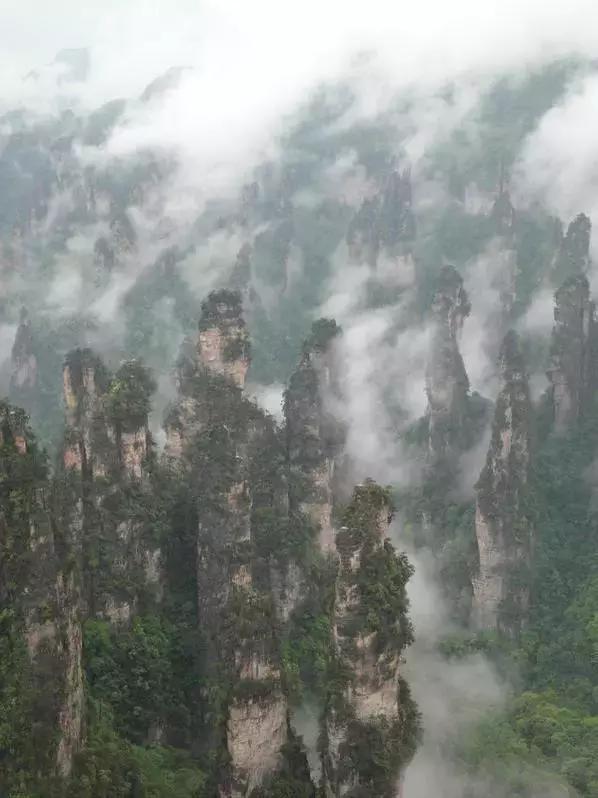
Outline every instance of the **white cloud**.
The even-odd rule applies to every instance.
[[[542,289],[536,293],[531,302],[519,325],[522,331],[533,334],[544,335],[549,335],[554,323],[554,292],[549,289]]]
[[[598,183],[598,143],[594,132],[598,123],[598,76],[592,75],[575,85],[560,104],[550,109],[543,117],[537,127],[528,138],[522,151],[516,173],[516,188],[519,202],[538,201],[554,214],[567,221],[581,211],[597,217],[598,213],[597,187]]]
[[[271,0],[206,0],[201,3],[190,0],[130,0],[126,3],[108,0],[101,7],[64,0],[52,4],[52,14],[41,13],[40,0],[25,0],[17,5],[3,0],[3,23],[0,38],[5,64],[0,81],[0,95],[7,108],[19,103],[43,111],[52,107],[52,102],[77,103],[90,107],[118,96],[138,96],[146,84],[175,64],[192,68],[162,102],[133,107],[126,125],[117,130],[110,144],[111,153],[129,153],[147,145],[179,150],[187,164],[185,175],[196,184],[203,180],[225,188],[233,175],[273,146],[273,136],[283,120],[318,82],[351,75],[360,96],[360,113],[377,113],[398,86],[436,87],[456,76],[475,72],[476,82],[498,69],[515,69],[573,51],[594,55],[598,41],[597,10],[592,0],[575,0],[565,6],[532,0],[443,1],[430,0],[409,4],[388,0],[339,0],[294,2]],[[444,127],[448,112],[459,117],[475,95],[470,86],[451,106],[435,97],[418,110],[418,123],[408,143],[409,156],[417,160],[433,131]],[[47,68],[57,50],[89,46],[92,70],[86,83],[59,84],[56,67]],[[43,67],[37,80],[22,81],[22,77],[36,66]]]
[[[275,418],[277,422],[282,422],[283,418],[283,397],[285,386],[277,383],[267,385],[249,384],[247,387],[247,392],[249,396],[253,397],[258,405]]]

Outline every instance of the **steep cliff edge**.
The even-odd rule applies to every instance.
[[[477,494],[475,516],[475,528],[480,568],[473,578],[473,623],[480,628],[498,628],[511,633],[517,631],[524,621],[529,601],[529,571],[533,545],[533,527],[525,501],[530,467],[530,441],[531,407],[527,375],[516,334],[510,331],[503,341],[500,357],[500,367],[503,385],[496,403],[492,435],[485,465],[476,486]]]

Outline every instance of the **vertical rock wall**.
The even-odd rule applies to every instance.
[[[332,517],[333,509],[333,488],[338,455],[341,451],[344,436],[341,423],[334,417],[330,404],[335,388],[334,360],[331,341],[341,332],[334,321],[322,319],[314,324],[311,337],[306,341],[298,368],[292,376],[285,397],[285,413],[289,470],[289,502],[291,512],[305,513],[317,531],[320,549],[324,554],[333,552],[335,547]]]
[[[396,553],[387,536],[392,513],[389,492],[371,481],[356,487],[337,538],[340,562],[337,580],[333,625],[335,656],[323,732],[323,787],[326,796],[365,796],[390,797],[395,796],[400,775],[414,751],[419,729],[417,714],[406,685],[400,678],[401,651],[412,642],[412,629],[407,617],[406,583],[412,571],[405,557]]]
[[[222,291],[211,294],[203,305],[196,348],[188,346],[179,367],[179,399],[167,419],[167,460],[188,477],[197,510],[196,578],[199,621],[202,629],[206,680],[202,709],[203,721],[211,731],[206,743],[218,762],[216,777],[219,795],[241,798],[271,779],[281,767],[288,732],[287,701],[282,688],[279,646],[269,564],[273,518],[279,518],[285,508],[285,492],[275,472],[277,445],[270,420],[242,394],[249,363],[249,343],[238,292]]]
[[[10,702],[2,705],[14,713],[14,717],[3,719],[12,727],[11,760],[7,763],[43,777],[49,785],[70,775],[75,755],[83,745],[84,709],[81,620],[79,610],[78,574],[66,561],[62,531],[52,523],[51,494],[46,478],[45,461],[33,438],[23,411],[0,404],[0,609],[8,609],[12,628],[2,630],[7,639],[13,638],[13,648],[3,652],[13,657],[13,663],[2,662],[18,686]]]
[[[446,266],[441,272],[432,305],[432,315],[433,331],[426,375],[426,390],[428,401],[428,414],[429,432],[428,447],[429,461],[433,463],[443,460],[458,450],[463,437],[463,427],[469,383],[459,348],[459,339],[464,319],[469,315],[470,305],[461,277],[452,266]]]
[[[598,352],[596,344],[597,333],[594,303],[591,301],[588,280],[583,274],[568,278],[555,293],[554,323],[551,345],[551,362],[547,373],[550,380],[555,430],[562,433],[573,421],[582,417],[591,399],[596,383],[596,373],[595,356]]]
[[[500,628],[508,632],[517,631],[523,621],[529,601],[529,569],[532,552],[533,535],[532,524],[525,501],[530,465],[530,440],[531,408],[527,378],[516,334],[509,331],[502,345],[500,363],[503,386],[497,399],[491,440],[485,465],[476,487],[477,491],[475,527],[480,569],[473,577],[473,621],[480,628]]]
[[[136,362],[124,363],[114,377],[110,375],[99,359],[90,350],[76,350],[67,356],[63,372],[66,422],[63,456],[64,470],[63,521],[73,545],[80,553],[84,579],[84,598],[88,614],[103,616],[114,622],[129,621],[141,597],[150,600],[158,598],[160,591],[159,564],[160,556],[159,547],[143,519],[143,512],[152,506],[153,492],[147,471],[151,454],[147,416],[152,383],[144,368]]]

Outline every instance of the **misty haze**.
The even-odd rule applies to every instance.
[[[594,1],[490,0],[174,0],[0,1],[0,605],[0,798],[598,798],[598,148],[598,7]]]

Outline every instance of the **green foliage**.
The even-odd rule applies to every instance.
[[[377,719],[366,723],[358,720],[351,720],[348,725],[348,733],[339,750],[340,759],[339,776],[341,781],[356,785],[350,788],[346,794],[355,798],[392,798],[396,793],[396,781],[400,770],[412,759],[420,736],[419,717],[416,709],[407,691],[402,684],[401,695],[401,716],[396,720],[391,721],[382,716]]]
[[[196,761],[186,752],[162,746],[143,747],[132,744],[121,737],[115,729],[115,721],[109,708],[100,702],[92,701],[90,705],[90,722],[87,747],[76,759],[74,776],[69,787],[68,798],[199,798],[206,778]]]
[[[321,318],[313,323],[310,334],[305,341],[303,347],[303,352],[308,352],[315,351],[320,352],[326,350],[330,343],[336,336],[340,335],[342,331],[334,319]]]
[[[110,708],[120,735],[134,743],[140,743],[146,740],[152,728],[169,722],[182,731],[189,723],[187,683],[178,680],[181,671],[193,666],[193,661],[186,651],[177,628],[164,619],[154,616],[136,617],[130,627],[115,627],[104,621],[88,620],[84,628],[84,661],[90,693],[93,699]]]
[[[289,741],[282,747],[283,763],[279,773],[264,787],[254,789],[250,794],[250,798],[315,798],[316,794],[314,787],[311,781],[306,757],[299,738],[291,735]]]
[[[342,526],[337,536],[337,547],[341,555],[345,559],[351,556],[358,548],[364,547],[368,550],[380,539],[380,523],[390,522],[393,509],[391,489],[387,487],[381,487],[371,480],[367,480],[355,489],[352,499],[342,516]]]
[[[27,633],[34,635],[36,623],[47,623],[52,631],[56,631],[56,563],[45,539],[51,531],[45,504],[48,492],[45,456],[39,451],[28,424],[28,419],[22,411],[0,402],[0,790],[10,795],[23,794],[38,798],[44,784],[51,798],[60,794],[55,792],[54,763],[58,731],[58,712],[64,686],[64,661],[51,636],[38,642],[33,660],[27,645]],[[34,539],[38,545],[35,553],[32,547]]]
[[[322,562],[314,565],[308,577],[312,588],[296,610],[292,614],[282,645],[282,660],[287,689],[293,699],[299,700],[305,693],[317,695],[320,699],[325,698],[334,657],[334,648],[332,635],[334,592],[336,569],[331,562]]]
[[[201,306],[201,315],[199,325],[200,331],[208,329],[213,326],[220,326],[227,322],[240,320],[242,317],[242,307],[241,296],[239,292],[224,289],[211,292]]]
[[[598,415],[595,411],[584,422],[571,428],[566,435],[548,437],[536,455],[533,485],[535,501],[538,512],[536,539],[537,543],[533,598],[528,633],[522,641],[527,660],[529,684],[535,689],[555,688],[565,695],[578,693],[581,684],[589,684],[586,694],[598,685],[598,676],[591,652],[591,607],[595,605],[598,529],[592,503],[592,490],[587,478],[587,470],[592,463],[598,442]],[[591,704],[597,711],[598,705]]]
[[[13,599],[26,587],[27,572],[31,559],[29,546],[32,520],[37,514],[37,505],[38,490],[44,483],[46,472],[45,456],[39,451],[28,424],[28,418],[23,412],[4,403],[0,403],[0,530],[0,575],[1,579],[0,598]]]
[[[532,788],[537,790],[542,785],[548,792],[551,787],[566,795],[572,786],[581,796],[598,796],[598,718],[560,705],[556,693],[549,691],[544,693],[524,693],[511,703],[507,712],[483,718],[457,745],[456,753],[467,769],[488,780],[495,780],[505,788],[510,787],[514,795],[527,794]]]
[[[414,638],[413,629],[408,617],[408,601],[405,588],[407,582],[415,571],[404,553],[397,554],[390,542],[386,540],[381,548],[370,554],[361,565],[357,578],[357,586],[360,598],[360,615],[364,630],[368,633],[376,633],[376,644],[377,652],[386,651],[391,644],[400,650],[412,643]]]
[[[81,553],[69,551],[69,525],[39,526],[58,547],[62,563],[83,579],[84,644],[89,740],[77,762],[71,798],[197,798],[207,782],[190,753],[224,728],[227,700],[270,695],[280,684],[245,680],[232,689],[233,651],[256,647],[282,668],[284,688],[296,697],[308,691],[333,702],[346,690],[352,671],[332,645],[334,574],[319,561],[314,544],[317,531],[300,509],[303,502],[320,497],[308,471],[321,466],[340,441],[333,428],[312,436],[313,414],[287,438],[263,435],[263,416],[225,379],[185,372],[180,386],[197,397],[194,432],[178,474],[154,471],[149,492],[100,481],[62,492],[57,480],[50,501],[64,504],[62,517],[73,520],[82,500],[85,521]],[[357,229],[398,253],[406,242],[416,259],[416,298],[407,315],[429,308],[440,267],[449,260],[467,271],[496,235],[495,219],[466,205],[466,191],[477,185],[486,203],[542,113],[557,101],[578,65],[570,61],[496,80],[460,126],[432,142],[422,162],[422,173],[453,195],[448,202],[418,202],[417,239],[410,207],[388,179],[410,130],[397,130],[393,112],[408,121],[415,101],[403,96],[388,117],[348,125],[355,98],[348,86],[327,87],[294,119],[281,143],[281,162],[257,169],[254,196],[243,209],[245,229],[259,230],[242,279],[250,297],[249,324],[256,349],[252,375],[259,381],[287,380],[299,356],[321,351],[340,330],[331,319],[310,323],[325,298],[339,245]],[[595,722],[598,709],[598,534],[591,488],[585,477],[598,443],[594,416],[557,441],[541,428],[529,502],[537,546],[529,626],[512,651],[501,650],[501,641],[480,638],[444,640],[442,651],[449,658],[480,651],[522,662],[522,680],[528,690],[507,713],[481,724],[460,754],[467,767],[493,775],[501,767],[515,796],[531,783],[543,787],[540,767],[589,796],[597,795]],[[23,456],[10,429],[0,448],[0,775],[11,755],[18,763],[0,788],[14,798],[45,798],[66,794],[48,781],[40,788],[30,774],[46,767],[53,753],[54,700],[61,690],[51,650],[44,650],[36,682],[29,672],[22,633],[25,616],[51,622],[57,612],[48,592],[46,548],[30,557],[29,538],[45,499],[45,461],[32,442]],[[85,119],[70,115],[32,125],[14,116],[0,160],[0,228],[11,232],[2,247],[11,269],[24,260],[36,276],[18,289],[19,299],[46,311],[47,294],[76,223],[95,221],[81,201],[60,232],[51,228],[40,241],[12,233],[44,215],[55,187],[55,154],[64,155],[66,185],[72,139],[100,146],[124,110],[123,101],[113,101]],[[344,513],[338,544],[345,563],[359,551],[360,566],[355,574],[341,574],[338,585],[355,587],[360,607],[342,631],[375,633],[376,653],[401,649],[412,640],[405,589],[412,567],[388,542],[378,541],[378,522],[392,511],[389,491],[366,482]],[[171,361],[180,335],[193,330],[197,300],[177,265],[194,254],[189,251],[170,250],[142,271],[126,296],[124,349],[162,368]],[[454,498],[452,464],[442,464],[420,495],[401,498],[412,519],[425,507],[443,538],[438,568],[454,603],[466,605],[475,551],[472,502]],[[359,784],[349,795],[387,795],[391,775],[412,756],[417,726],[416,710],[401,684],[402,724],[352,724],[345,754],[349,776],[357,772]],[[91,317],[49,321],[46,314],[33,321],[32,350],[39,368],[36,387],[22,397],[42,429],[43,441],[58,441],[61,426],[60,359],[95,327]],[[108,197],[112,227],[131,245],[135,232],[125,210],[170,171],[171,164],[144,153],[129,163],[80,175],[89,196]],[[109,418],[122,430],[144,423],[154,383],[139,361],[127,362],[112,381],[85,349],[69,360],[78,393],[85,368],[93,365]],[[510,240],[517,257],[513,319],[518,319],[545,278],[554,252],[551,220],[535,208],[517,213]],[[343,152],[350,152],[357,168],[384,190],[357,215],[350,199],[314,195]],[[114,533],[124,521],[150,550],[161,545],[166,577],[160,609],[142,592],[143,573]],[[282,631],[268,593],[273,569],[297,564],[310,593]],[[241,295],[220,289],[204,302],[200,331],[216,325],[230,333],[241,317]],[[287,755],[282,772],[253,798],[311,798],[313,791]],[[137,614],[129,626],[111,626],[95,617],[94,598],[131,598]],[[466,450],[483,425],[486,411],[481,397],[470,396],[462,428],[441,430]],[[319,407],[316,374],[306,366],[292,376],[293,408]],[[214,586],[244,565],[255,589],[223,598]],[[206,236],[238,222],[216,203],[196,223]],[[81,269],[84,291],[104,290],[107,278],[89,260]],[[225,360],[248,355],[246,334],[234,332],[224,343]],[[390,296],[373,275],[365,293],[367,307],[387,305]],[[1,321],[14,323],[17,304],[12,295],[0,302]],[[448,86],[434,100],[457,108],[457,91]],[[408,438],[414,446],[424,443],[429,431],[424,421]],[[161,729],[176,749],[147,744]],[[210,566],[198,579],[198,551],[208,550]],[[261,302],[255,287],[275,290],[274,301]],[[534,341],[534,367],[542,368],[544,349]],[[38,681],[44,674],[52,688],[40,697]],[[127,564],[118,575],[112,567],[119,558]],[[241,540],[250,519],[251,541]],[[32,706],[37,721],[27,730]]]
[[[566,782],[543,756],[534,747],[530,747],[516,729],[511,716],[501,713],[487,716],[482,719],[453,745],[451,754],[463,771],[463,781],[473,789],[482,783],[486,791],[494,791],[523,798],[531,794],[562,795],[570,795],[571,791]]]
[[[0,790],[10,795],[19,785],[24,789],[33,782],[30,757],[31,753],[31,730],[28,723],[30,717],[26,710],[28,702],[27,661],[26,651],[21,629],[15,618],[14,610],[3,607],[0,611]]]
[[[292,695],[301,694],[304,689],[315,692],[323,691],[331,654],[331,621],[329,615],[322,613],[314,616],[310,607],[304,607],[294,616],[288,639],[283,643],[282,660],[287,682]]]
[[[158,746],[143,748],[135,745],[132,750],[134,761],[140,773],[140,780],[143,792],[141,794],[151,798],[199,798],[205,783],[205,775],[198,767],[196,761],[186,752]]]
[[[535,548],[530,610],[527,625],[519,639],[508,646],[497,635],[443,642],[443,650],[448,657],[483,650],[500,666],[512,672],[515,667],[526,691],[513,700],[506,713],[489,716],[467,736],[459,753],[466,769],[477,777],[508,786],[515,795],[524,794],[541,784],[564,791],[573,788],[582,796],[598,796],[597,759],[598,697],[597,641],[598,587],[596,549],[598,538],[592,487],[588,476],[598,443],[598,415],[595,409],[561,435],[547,433],[551,426],[542,403],[536,412],[537,430],[532,474],[527,500],[533,508]]]
[[[359,598],[341,623],[341,634],[351,640],[359,634],[364,636],[375,633],[375,655],[398,653],[413,641],[413,630],[408,617],[408,601],[406,593],[406,585],[413,572],[413,568],[404,553],[397,553],[389,540],[384,537],[386,531],[385,526],[391,519],[392,502],[390,490],[369,480],[355,488],[352,500],[343,514],[343,524],[337,536],[337,545],[341,558],[341,565],[338,582],[340,591],[352,591]],[[357,563],[351,561],[356,557]]]
[[[509,169],[526,134],[532,130],[536,122],[558,99],[564,92],[568,82],[580,66],[574,59],[565,59],[540,68],[497,78],[461,125],[450,132],[447,138],[440,137],[430,154],[432,165],[451,175],[455,193],[459,193],[471,180],[475,180],[480,187],[494,191],[500,179],[501,170]],[[450,90],[444,93],[447,103],[451,101]]]
[[[106,407],[109,418],[122,429],[135,429],[144,424],[151,407],[151,396],[156,388],[156,384],[149,370],[141,363],[137,361],[130,361],[122,365],[109,385],[106,400]]]

